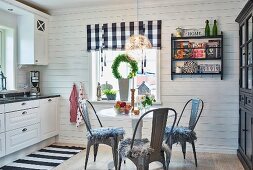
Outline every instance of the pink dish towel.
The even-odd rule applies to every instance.
[[[84,85],[81,81],[80,83],[79,93],[78,102],[79,106],[82,111],[83,109],[83,102],[85,102],[86,94],[85,95]],[[77,127],[78,127],[84,123],[80,110],[78,109],[77,113],[76,126]]]
[[[78,94],[76,85],[74,84],[72,88],[72,90],[69,98],[70,104],[70,122],[75,123],[76,123],[78,108]]]

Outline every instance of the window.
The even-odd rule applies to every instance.
[[[3,46],[4,42],[3,37],[3,31],[4,30],[0,29],[0,66],[2,66],[3,50],[4,47]]]
[[[0,61],[1,69],[3,73],[6,78],[6,86],[7,90],[14,90],[15,88],[15,61],[14,57],[15,51],[15,29],[3,26],[0,26]],[[1,84],[0,86],[1,88]]]
[[[143,52],[141,57],[137,60],[139,69],[137,75],[134,79],[134,85],[136,90],[135,95],[138,95],[138,87],[143,84],[149,88],[151,92],[155,97],[158,102],[160,101],[160,81],[159,76],[160,62],[159,64],[160,51],[155,49],[148,49]],[[92,52],[92,65],[93,67],[91,71],[92,81],[93,82],[92,87],[97,87],[98,81],[102,85],[107,83],[112,85],[114,90],[119,90],[118,84],[118,80],[112,76],[112,71],[111,66],[115,57],[120,54],[126,51],[120,51],[104,50],[102,55],[100,52]],[[126,63],[120,63],[119,71],[123,77],[127,77],[129,70],[130,66]],[[96,99],[96,90],[93,89],[92,99]],[[119,94],[118,92],[116,100],[119,100]],[[102,96],[102,99],[106,100],[106,96]],[[143,74],[142,71],[142,60],[143,62]],[[132,88],[132,83],[130,83],[130,88]],[[146,61],[144,65],[145,58]],[[130,95],[129,98],[130,100]]]

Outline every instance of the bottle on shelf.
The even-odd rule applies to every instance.
[[[217,21],[218,20],[214,20],[214,23],[212,31],[212,36],[217,36],[218,34]]]
[[[209,21],[207,20],[204,22],[206,23],[205,30],[205,36],[209,37],[210,36],[210,32]]]

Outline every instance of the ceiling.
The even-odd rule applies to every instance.
[[[105,5],[119,3],[117,4],[122,4],[122,0],[16,0],[18,1],[32,7],[42,11],[44,12],[48,12],[51,10],[58,9],[71,8],[73,7],[88,6]],[[123,3],[126,3],[127,0],[124,0]],[[131,0],[134,1],[136,0]]]

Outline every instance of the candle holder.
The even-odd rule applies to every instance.
[[[134,99],[135,93],[135,89],[131,89],[131,104],[132,108],[131,112],[135,111],[134,110]]]

